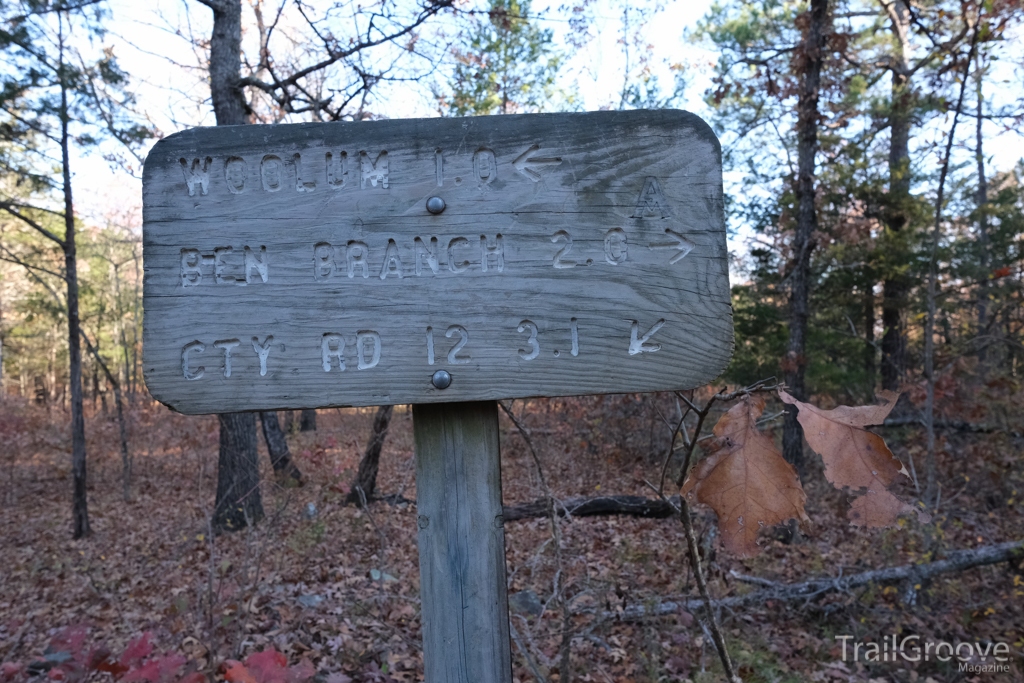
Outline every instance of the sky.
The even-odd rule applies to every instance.
[[[195,0],[108,0],[112,18],[108,34],[120,63],[136,80],[138,105],[163,136],[190,126],[214,124],[207,85],[201,72],[178,67],[195,67],[200,61],[183,36],[190,31],[201,37],[209,36],[211,12]],[[558,47],[565,55],[560,86],[577,97],[585,111],[617,106],[623,79],[625,58],[618,42],[622,35],[623,16],[610,0],[595,0],[592,4],[591,40],[579,51],[560,43]],[[653,48],[652,68],[663,84],[672,84],[673,76],[667,65],[667,59],[691,66],[689,93],[693,96],[685,108],[706,115],[700,94],[709,86],[714,54],[683,39],[684,30],[694,26],[711,5],[711,0],[689,0],[669,3],[643,27],[643,37]],[[99,154],[73,159],[81,214],[94,221],[103,220],[113,207],[121,211],[141,202],[141,180],[107,163]],[[428,117],[437,115],[428,91],[422,87],[413,98],[405,91],[381,92],[388,118]],[[533,7],[543,27],[553,29],[557,40],[568,29],[568,22],[558,0],[534,0]],[[631,12],[630,20],[636,22],[635,12]]]
[[[203,39],[210,34],[211,11],[196,0],[108,0],[112,18],[108,33],[119,61],[137,83],[138,106],[163,136],[194,125],[214,125],[205,73],[198,67],[204,56],[195,52],[186,38],[190,33]],[[533,7],[541,25],[554,31],[557,49],[565,55],[559,86],[576,97],[583,111],[617,107],[627,59],[621,45],[624,21],[620,0],[593,0],[588,6],[593,19],[589,29],[590,40],[577,50],[560,41],[570,28],[561,0],[534,0]],[[708,119],[711,115],[701,97],[711,84],[715,55],[708,48],[683,38],[711,8],[712,0],[649,0],[662,6],[642,24],[641,36],[651,47],[651,67],[663,85],[669,86],[673,80],[668,63],[682,64],[689,83],[682,107]],[[95,154],[74,159],[77,205],[87,220],[102,222],[112,214],[137,222],[141,217],[141,181]],[[427,86],[381,89],[378,111],[390,118],[437,116]],[[1006,170],[1024,157],[1024,138],[1018,130],[999,132],[991,125],[986,149],[992,154],[989,169]],[[1014,97],[1021,87],[1021,73],[1009,69],[1000,77],[1009,96]],[[742,253],[748,235],[742,229],[730,238],[730,251]],[[648,0],[636,0],[627,19],[636,27],[639,8]],[[726,192],[740,184],[735,173],[726,177]],[[942,135],[948,124],[943,123],[928,135]],[[1024,43],[1020,32],[1011,39],[1018,44]],[[629,57],[635,63],[636,51]]]

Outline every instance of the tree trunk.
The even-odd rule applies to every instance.
[[[4,380],[5,378],[3,370],[3,355],[5,339],[3,333],[3,301],[0,297],[0,404],[4,401],[5,392],[4,391]],[[0,278],[0,295],[2,295],[3,287],[2,278]]]
[[[122,302],[119,266],[111,261],[111,267],[117,313],[117,318],[115,322],[115,332],[120,344],[123,357],[123,371],[119,373],[118,381],[121,387],[126,388],[130,400],[131,396],[131,369],[130,352],[125,330],[124,320],[126,316]]]
[[[141,319],[141,308],[142,296],[138,286],[142,280],[139,254],[133,245],[133,264],[135,269],[133,305],[134,313],[133,319],[137,322],[132,327],[133,335],[131,369],[131,378],[128,391],[129,402],[133,402],[138,384],[138,373],[140,366],[138,355],[140,346],[138,336],[138,323]]]
[[[223,530],[239,529],[262,518],[263,514],[259,489],[258,456],[254,414],[223,414],[218,416],[220,427],[220,444],[217,495],[215,504],[214,525]],[[241,65],[241,0],[199,0],[213,10],[214,22],[210,45],[210,59],[209,68],[211,97],[217,125],[239,125],[248,123],[247,108],[239,85]]]
[[[910,259],[897,236],[907,223],[911,184],[909,142],[913,96],[910,86],[908,58],[910,17],[906,4],[895,2],[890,9],[891,26],[896,42],[896,49],[893,55],[891,93],[889,169],[889,189],[886,201],[886,227],[892,238],[887,246],[890,251],[889,259],[894,263],[905,264]],[[890,265],[883,284],[882,319],[883,327],[881,371],[882,389],[895,391],[900,389],[906,370],[906,333],[905,310],[910,284],[906,274],[894,271]]]
[[[259,413],[264,437],[273,469],[280,483],[285,484],[302,484],[302,474],[292,460],[289,447],[284,433],[279,425],[276,411],[263,411]]]
[[[122,494],[124,502],[129,502],[131,498],[132,460],[128,447],[126,420],[124,415],[122,394],[119,384],[115,382],[113,385],[119,428],[119,436],[121,449],[122,463]]]
[[[300,431],[304,432],[309,431],[316,431],[317,427],[316,417],[317,419],[316,409],[304,409],[301,411],[300,424]]]
[[[128,445],[126,420],[123,409],[123,402],[120,384],[101,357],[96,346],[92,344],[88,337],[83,330],[82,339],[86,342],[86,347],[95,362],[103,371],[113,390],[119,426],[119,433],[122,461],[122,495],[125,502],[130,502],[130,484],[132,476],[132,460]]]
[[[239,125],[248,123],[248,108],[239,84],[241,67],[241,0],[199,0],[213,10],[214,23],[210,46],[210,61],[209,68],[211,96],[217,125]]]
[[[47,408],[48,415],[52,407],[54,407],[60,395],[57,382],[57,354],[58,344],[57,340],[60,334],[59,327],[55,327],[50,348],[47,367],[47,376],[43,379],[44,391],[45,395],[44,402]]]
[[[976,193],[976,208],[978,216],[978,230],[979,266],[980,271],[977,307],[977,335],[986,335],[988,326],[988,304],[989,288],[988,284],[991,268],[989,254],[988,222],[986,210],[988,189],[983,150],[983,132],[982,128],[984,104],[983,97],[983,72],[980,54],[976,70],[976,160],[978,179],[978,185]],[[979,364],[983,377],[987,371],[987,344],[981,343],[978,350]]]
[[[875,280],[875,275],[869,271],[864,277],[864,333],[865,337],[864,358],[865,383],[868,389],[869,399],[874,395],[877,368],[876,361],[875,326],[876,322],[875,297],[873,288]]]
[[[88,515],[87,496],[87,471],[82,378],[82,359],[80,341],[79,291],[77,276],[76,231],[69,156],[69,115],[63,56],[63,25],[60,36],[58,73],[61,93],[61,142],[65,235],[63,245],[67,291],[69,362],[69,384],[71,404],[72,468],[73,478],[73,538],[78,539],[88,536],[91,532]]]
[[[213,518],[213,525],[216,531],[234,531],[259,521],[264,515],[261,502],[255,418],[255,413],[232,413],[218,415],[220,428],[217,494]]]
[[[386,437],[394,406],[379,406],[373,423],[371,436],[358,469],[356,477],[345,500],[345,504],[363,504],[369,502],[374,497],[381,450]]]
[[[70,175],[68,171],[68,152],[66,144],[63,151],[65,168],[65,206],[67,231],[65,257],[69,337],[69,377],[71,405],[72,466],[73,476],[73,538],[78,539],[88,536],[91,532],[88,515],[87,494],[87,470],[82,381],[82,358],[79,338],[80,328],[73,208],[71,196]]]
[[[941,235],[945,185],[948,175],[952,148],[960,115],[962,110],[970,66],[973,61],[979,31],[976,23],[972,36],[969,53],[960,82],[959,95],[945,146],[936,197],[935,212],[931,243],[927,284],[927,311],[924,329],[924,374],[926,381],[926,396],[924,412],[924,419],[926,434],[926,455],[925,462],[926,484],[924,498],[927,505],[937,505],[937,475],[934,420],[935,394],[935,383],[934,362],[935,358],[934,331],[937,312],[938,284],[938,258]]]
[[[814,246],[814,234],[817,229],[815,198],[815,163],[818,146],[819,104],[820,81],[828,27],[828,0],[812,0],[802,46],[802,58],[803,70],[797,107],[798,157],[798,174],[795,193],[798,201],[797,222],[793,245],[793,269],[790,274],[790,301],[789,342],[787,351],[785,381],[792,395],[802,401],[807,401],[805,381],[807,327],[809,314],[810,274],[810,256]],[[802,433],[797,417],[795,406],[786,406],[783,439],[783,455],[797,470],[801,477],[806,475]]]

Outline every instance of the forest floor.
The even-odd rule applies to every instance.
[[[90,539],[70,540],[71,477],[65,416],[9,399],[0,410],[0,658],[23,665],[40,657],[62,627],[84,627],[87,640],[118,652],[145,631],[159,651],[183,654],[212,681],[223,677],[222,662],[273,646],[293,663],[307,659],[325,683],[422,681],[415,503],[377,501],[364,510],[341,505],[370,433],[373,410],[320,410],[318,431],[289,435],[291,451],[307,482],[300,488],[275,485],[262,442],[264,520],[253,529],[213,537],[208,525],[216,482],[217,422],[215,417],[184,417],[151,403],[130,411],[134,471],[130,503],[122,499],[116,420],[99,413],[88,420]],[[555,544],[550,519],[506,522],[508,582],[515,640],[511,649],[516,681],[567,680],[559,671],[565,626],[571,633],[571,680],[587,682],[725,680],[699,611],[629,621],[624,609],[697,596],[680,520],[613,516],[562,520]],[[916,604],[904,604],[897,586],[875,586],[798,602],[771,601],[719,612],[725,634],[744,681],[1024,681],[1024,569],[1005,563],[940,576],[918,590]],[[1019,437],[952,434],[942,441],[943,502],[928,526],[911,519],[891,530],[849,527],[844,496],[816,477],[806,485],[810,520],[796,542],[784,542],[785,534],[768,530],[760,556],[740,561],[717,548],[711,512],[702,510],[695,523],[709,561],[710,590],[715,597],[737,596],[759,588],[735,579],[732,572],[786,582],[935,559],[950,551],[1024,538],[1024,484]],[[614,396],[519,402],[512,407],[532,435],[547,482],[557,498],[616,494],[653,495],[645,481],[658,482],[668,439],[651,397]],[[855,661],[842,643],[879,643],[909,635],[936,642],[1007,643],[1012,653],[1008,672],[959,672],[957,662]],[[415,501],[411,410],[397,407],[382,456],[378,490]],[[536,466],[519,431],[501,414],[503,494],[506,506],[542,497]],[[920,454],[918,431],[886,429],[883,435],[901,458]]]

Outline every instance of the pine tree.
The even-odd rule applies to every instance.
[[[80,318],[77,231],[71,167],[72,147],[88,147],[105,134],[128,144],[138,144],[149,132],[125,118],[132,100],[123,90],[127,80],[110,51],[84,54],[76,48],[101,35],[105,14],[100,3],[69,3],[58,0],[23,0],[0,3],[0,52],[5,66],[0,87],[0,162],[8,179],[0,190],[0,210],[17,231],[26,231],[44,239],[50,250],[56,248],[62,257],[57,268],[46,269],[22,259],[5,245],[2,256],[26,268],[33,275],[44,274],[60,278],[65,285],[64,310],[67,326],[71,436],[73,536],[78,539],[90,534],[87,500],[87,472],[82,377],[81,322]]]
[[[530,0],[489,0],[486,17],[476,16],[469,27],[468,45],[452,50],[456,63],[449,94],[437,96],[444,113],[457,116],[541,112],[552,98],[555,78],[561,59],[552,46],[553,31],[539,28],[530,12]]]

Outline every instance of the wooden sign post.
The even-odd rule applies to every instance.
[[[144,370],[150,393],[177,411],[192,413],[414,403],[425,666],[429,683],[511,681],[496,409],[496,399],[684,389],[715,379],[732,355],[732,330],[719,142],[700,118],[675,110],[192,129],[161,140],[151,152],[144,168]]]
[[[415,405],[413,415],[416,456],[418,535],[425,673],[428,683],[511,683],[511,668],[497,412],[496,401]]]

